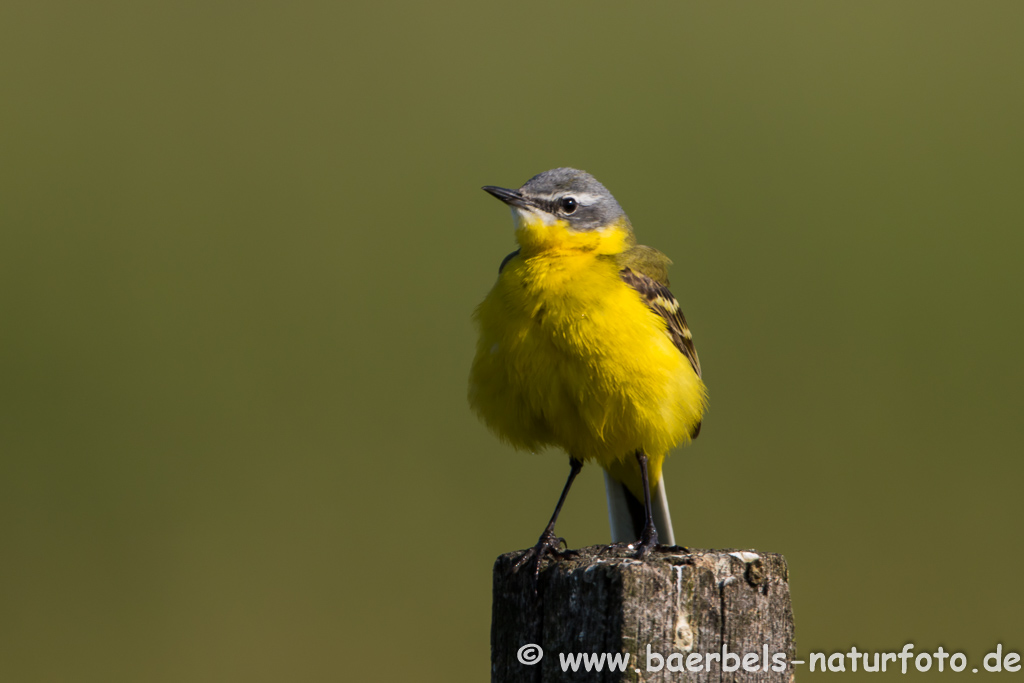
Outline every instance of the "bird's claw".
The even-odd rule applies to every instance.
[[[645,527],[637,544],[637,550],[635,555],[636,559],[644,560],[649,554],[653,550],[659,545],[658,540],[658,534],[656,529],[651,525]]]
[[[558,537],[550,530],[546,530],[542,535],[535,546],[525,551],[519,558],[513,567],[513,572],[516,573],[528,563],[533,563],[534,591],[536,595],[539,581],[540,565],[545,556],[550,555],[560,559],[566,557],[570,551],[561,549],[565,542],[564,538]]]

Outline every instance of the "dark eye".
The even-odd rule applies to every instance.
[[[572,197],[566,196],[568,197],[563,197],[560,201],[560,207],[563,212],[567,214],[573,213],[577,208],[578,204],[576,200]]]

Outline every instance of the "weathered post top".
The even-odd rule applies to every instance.
[[[633,551],[621,546],[595,546],[572,551],[567,559],[545,561],[535,596],[532,571],[511,571],[520,551],[499,556],[494,567],[492,626],[492,683],[536,683],[558,681],[766,681],[789,683],[793,671],[788,662],[796,656],[786,560],[778,554],[731,550],[686,550],[676,547],[660,548],[642,562],[633,558]]]

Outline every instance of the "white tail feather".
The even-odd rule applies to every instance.
[[[612,478],[608,472],[604,472],[612,541],[614,543],[631,543],[637,540],[627,502],[625,489],[622,483]],[[659,535],[659,543],[666,545],[675,545],[675,539],[666,495],[664,477],[651,491],[653,519]]]
[[[626,500],[626,494],[624,488],[620,482],[613,479],[606,470],[604,476],[609,515],[612,543],[630,543],[636,540],[631,517]]]

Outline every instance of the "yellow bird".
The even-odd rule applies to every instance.
[[[562,540],[554,534],[555,523],[573,481],[585,461],[594,461],[604,469],[613,542],[639,541],[637,556],[643,558],[661,540],[674,545],[662,471],[663,460],[673,447],[697,437],[706,407],[706,391],[691,334],[678,304],[668,288],[668,258],[653,248],[636,244],[629,219],[611,193],[589,173],[570,168],[558,168],[536,175],[517,190],[488,186],[482,188],[511,207],[519,248],[502,261],[496,284],[473,315],[480,335],[469,381],[469,402],[476,413],[501,439],[518,448],[532,450],[555,445],[569,454],[571,471],[555,509],[537,544],[520,559],[517,568],[532,558],[537,572],[544,554],[559,554]]]

